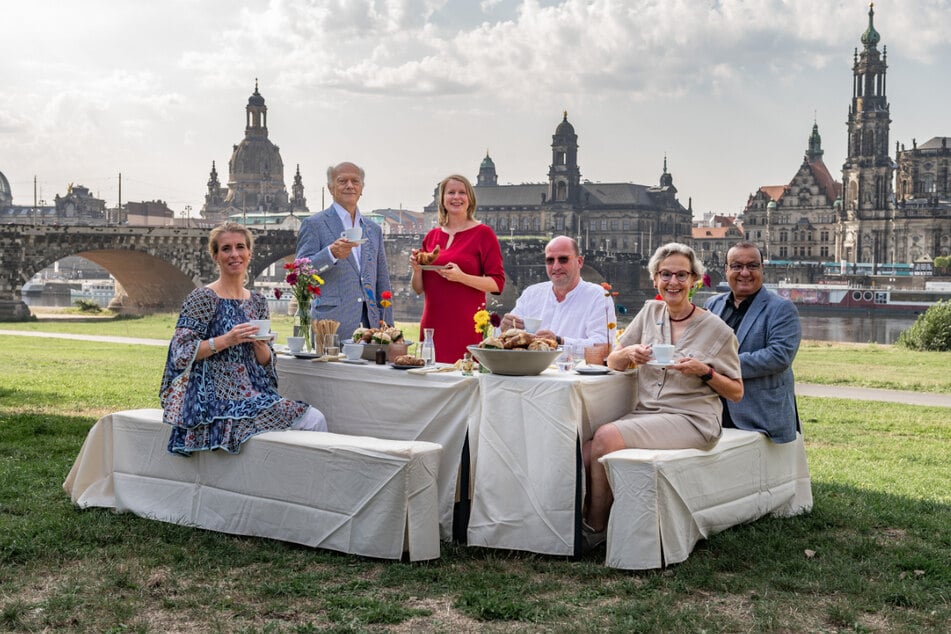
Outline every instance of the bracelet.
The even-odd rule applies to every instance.
[[[207,339],[212,355],[217,354],[217,352],[214,341],[214,337]]]

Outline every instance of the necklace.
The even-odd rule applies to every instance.
[[[692,307],[688,314],[683,317],[679,318],[674,318],[673,316],[669,316],[670,322],[682,322],[688,319],[692,316],[696,309],[696,305],[692,305]]]

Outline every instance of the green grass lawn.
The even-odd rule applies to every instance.
[[[445,544],[439,561],[410,563],[370,560],[263,539],[236,537],[151,521],[100,509],[78,510],[71,505],[61,485],[90,426],[106,411],[158,405],[157,391],[167,351],[154,347],[0,335],[0,631],[151,632],[484,631],[869,632],[947,632],[951,624],[951,409],[800,397],[815,503],[812,514],[788,519],[768,518],[729,530],[699,544],[688,561],[665,570],[632,573],[603,567],[603,549],[576,560]],[[806,345],[796,363],[800,381],[827,375],[847,384],[865,384],[862,375],[874,374],[896,386],[904,374],[913,388],[948,392],[947,356],[911,353],[886,346]],[[167,339],[175,316],[67,325],[74,331]],[[66,324],[36,322],[29,327],[64,331]]]

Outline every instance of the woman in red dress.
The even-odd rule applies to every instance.
[[[473,316],[486,303],[486,293],[500,294],[504,285],[504,274],[502,257],[498,239],[491,228],[475,220],[476,197],[471,184],[464,176],[452,175],[443,179],[438,188],[438,225],[423,238],[422,249],[414,249],[410,257],[413,272],[412,287],[417,294],[425,294],[420,330],[421,340],[425,328],[434,328],[434,343],[437,362],[453,363],[462,357],[468,345],[479,343],[482,336],[475,332]],[[441,268],[423,270],[416,256],[422,251],[431,253],[439,246],[438,257],[428,265]]]

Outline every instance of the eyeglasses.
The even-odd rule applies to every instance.
[[[665,270],[661,270],[658,274],[662,280],[666,282],[671,280],[674,276],[680,282],[686,282],[692,274],[691,272],[687,271],[683,271],[673,272]]]
[[[554,264],[557,258],[558,263],[563,265],[568,263],[571,258],[572,257],[563,255],[556,258],[554,257],[545,257],[545,264],[550,266]]]
[[[761,263],[732,263],[727,266],[731,272],[739,272],[745,269],[751,272],[757,272],[761,267]]]

